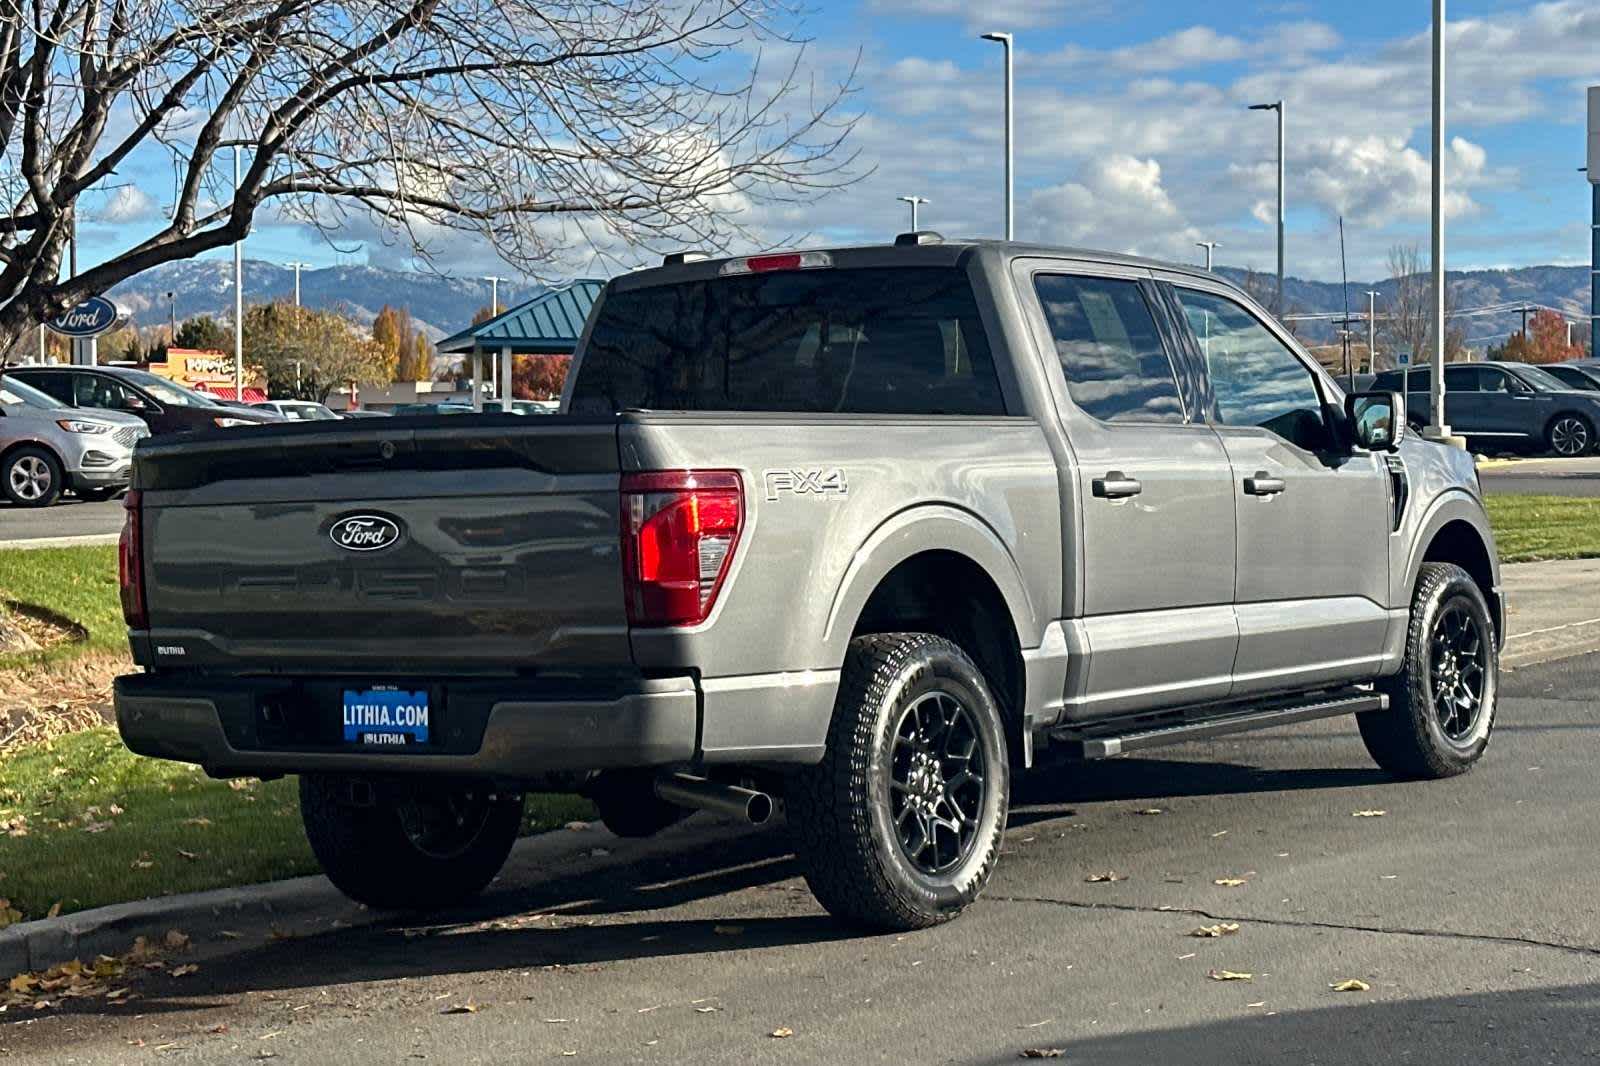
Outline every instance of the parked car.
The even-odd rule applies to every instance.
[[[1453,363],[1445,367],[1445,418],[1454,433],[1468,438],[1474,448],[1507,448],[1543,452],[1565,457],[1581,455],[1595,447],[1600,419],[1600,394],[1574,387],[1534,365],[1511,362]],[[1412,424],[1420,426],[1429,420],[1430,367],[1418,367],[1407,374],[1389,370],[1377,376],[1375,388],[1398,391],[1408,384],[1408,407]]]
[[[1541,364],[1539,369],[1560,380],[1569,388],[1589,392],[1600,392],[1600,366],[1586,365],[1570,363],[1559,363],[1555,364]]]
[[[138,417],[109,411],[80,412],[66,407],[50,396],[7,374],[0,376],[0,491],[12,504],[25,507],[51,506],[68,488],[84,500],[105,500],[124,490],[130,482],[134,445],[150,432]]]
[[[545,415],[557,413],[559,409],[559,401],[537,400],[513,400],[511,404],[512,413],[527,415]]]
[[[583,789],[616,833],[646,836],[703,807],[762,821],[781,795],[802,872],[829,912],[870,928],[910,929],[951,919],[977,898],[1000,855],[1011,781],[1049,747],[1066,759],[1097,759],[1182,741],[1350,713],[1376,763],[1402,778],[1462,774],[1482,756],[1493,725],[1503,613],[1497,557],[1469,453],[1411,436],[1394,392],[1346,395],[1267,311],[1214,273],[1117,256],[999,242],[932,242],[925,233],[884,246],[675,263],[610,280],[591,314],[558,416],[453,420],[430,431],[300,424],[140,447],[126,529],[123,598],[137,672],[115,684],[120,734],[135,753],[199,764],[216,777],[298,774],[304,829],[333,883],[373,907],[419,909],[457,902],[490,882],[519,832],[524,791]]]
[[[358,408],[356,409],[347,409],[338,413],[342,418],[359,418],[392,417],[393,412],[366,408]]]
[[[453,403],[437,403],[417,402],[396,405],[392,410],[393,415],[441,415],[470,414],[475,413],[475,409],[469,404]]]
[[[250,405],[252,408],[270,412],[290,421],[319,421],[338,420],[341,416],[322,403],[300,400],[257,401]]]
[[[155,435],[204,428],[244,426],[280,421],[278,417],[246,407],[229,407],[213,398],[146,371],[123,367],[39,365],[12,368],[6,373],[54,397],[65,406],[75,409],[94,409],[119,411],[140,417]]]

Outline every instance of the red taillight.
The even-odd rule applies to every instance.
[[[143,573],[142,522],[142,493],[137,489],[128,491],[124,500],[125,514],[124,524],[119,539],[119,588],[124,619],[130,629],[144,630],[149,628]]]
[[[621,490],[626,609],[630,624],[642,626],[682,626],[699,624],[708,617],[730,566],[743,524],[742,483],[737,471],[680,471],[624,473]]]

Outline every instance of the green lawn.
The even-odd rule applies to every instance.
[[[270,782],[209,780],[198,768],[129,754],[113,730],[101,728],[27,746],[0,758],[0,894],[26,919],[43,917],[58,902],[62,913],[127,900],[272,880],[318,871],[301,829],[294,778]],[[524,833],[540,832],[594,817],[592,805],[577,797],[540,795],[529,797]]]
[[[21,550],[0,550],[0,600],[16,601],[44,608],[83,626],[87,632],[87,641],[63,643],[40,652],[0,657],[0,669],[73,657],[88,652],[126,653],[126,638],[118,594],[117,551],[114,546],[84,546],[76,547]]]
[[[1600,498],[1566,497],[1538,495],[1490,495],[1485,500],[1502,563],[1544,560],[1600,557]]]

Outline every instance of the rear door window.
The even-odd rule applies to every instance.
[[[1151,310],[1138,281],[1063,275],[1037,274],[1034,283],[1073,402],[1091,416],[1106,422],[1183,422],[1185,417],[1174,371]]]
[[[569,409],[576,414],[610,413],[632,408],[656,410],[983,415],[1005,414],[1000,384],[966,273],[953,267],[790,270],[608,292],[578,362]]]

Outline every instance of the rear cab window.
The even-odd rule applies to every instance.
[[[607,292],[575,369],[569,409],[572,414],[603,414],[629,410],[1000,416],[1006,409],[988,341],[966,270],[953,266],[787,270],[695,280]]]
[[[1070,396],[1079,409],[1104,422],[1182,423],[1186,418],[1173,367],[1152,312],[1138,281],[1131,280],[1059,274],[1038,274],[1034,280],[1035,290],[1045,315]]]

